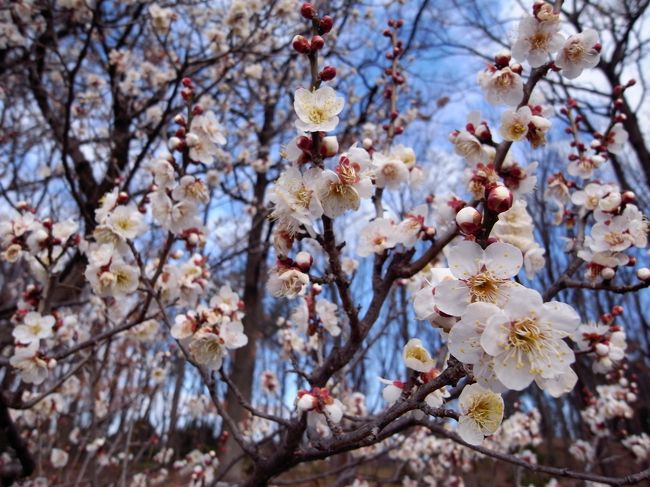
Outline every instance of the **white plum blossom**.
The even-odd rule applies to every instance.
[[[559,32],[561,26],[559,21],[553,20],[540,21],[536,18],[532,16],[526,16],[520,21],[518,31],[517,38],[512,47],[512,55],[518,61],[522,62],[527,60],[531,67],[535,68],[540,66],[549,60],[550,54],[554,53],[561,49],[564,41],[563,37]]]
[[[362,257],[366,257],[374,253],[381,254],[386,250],[395,247],[398,242],[398,228],[391,220],[383,218],[377,218],[364,226],[361,230],[357,250],[357,254]]]
[[[305,286],[309,283],[309,276],[299,270],[290,268],[277,267],[270,271],[267,286],[270,293],[276,297],[283,297],[292,298],[303,294]]]
[[[50,338],[53,334],[53,328],[55,323],[55,319],[52,315],[42,316],[39,312],[30,311],[22,318],[22,324],[17,326],[13,331],[12,334],[16,341],[26,345],[34,342],[38,343],[40,339]]]
[[[485,95],[488,102],[493,105],[504,104],[511,106],[516,106],[523,100],[523,82],[520,75],[516,73],[509,67],[505,67],[501,69],[497,69],[491,67],[478,73],[478,81]]]
[[[480,445],[483,441],[485,436],[493,435],[499,427],[503,419],[504,407],[504,403],[501,395],[484,388],[478,384],[471,384],[464,387],[459,397],[459,403],[460,415],[458,423],[458,435],[466,442],[473,445]]]
[[[146,231],[147,227],[143,216],[133,203],[128,205],[120,205],[108,214],[106,221],[107,226],[116,234],[124,240],[132,240]]]
[[[574,353],[563,339],[573,334],[580,324],[580,317],[570,305],[554,301],[543,304],[541,295],[535,291],[522,286],[511,291],[511,298],[503,307],[501,311],[490,316],[480,340],[482,348],[490,355],[494,357],[494,371],[500,382],[510,389],[523,390],[534,380],[542,387],[551,389],[565,378],[571,379],[570,366],[575,360]]]
[[[510,141],[518,141],[524,139],[527,135],[532,118],[532,112],[527,105],[516,110],[512,109],[508,109],[502,114],[500,130],[500,133],[505,140]]]
[[[589,69],[593,68],[598,64],[600,59],[599,40],[598,33],[592,29],[585,29],[583,32],[569,36],[560,50],[556,59],[555,64],[562,69],[561,74],[568,79],[574,79],[578,77],[584,69]]]
[[[405,183],[408,179],[409,175],[408,169],[402,160],[394,157],[384,155],[380,152],[375,152],[372,159],[374,167],[375,183],[378,188],[386,188],[394,190],[399,188],[401,184]]]
[[[294,99],[294,109],[299,119],[295,123],[297,129],[306,132],[329,132],[335,129],[338,124],[339,120],[338,116],[343,109],[344,105],[344,101],[343,97],[339,96],[334,89],[328,86],[323,86],[314,91],[300,88],[295,92]]]
[[[404,347],[403,352],[403,359],[406,366],[407,367],[416,371],[425,373],[430,371],[435,365],[434,361],[427,350],[423,346],[421,340],[413,338],[415,339],[410,339]]]
[[[470,303],[478,301],[492,303],[502,306],[507,302],[510,290],[519,285],[509,280],[519,272],[523,262],[521,251],[512,245],[505,243],[497,242],[490,245],[484,250],[476,242],[468,241],[462,241],[450,247],[447,256],[449,268],[456,280],[445,280],[436,286],[435,303],[440,311],[453,316],[461,316]]]
[[[218,146],[226,144],[226,139],[224,133],[224,129],[217,119],[214,113],[210,111],[207,111],[202,114],[194,118],[191,125],[191,130],[187,136],[188,145],[190,149],[189,154],[191,159],[208,164],[213,164],[215,156],[219,153]]]
[[[613,154],[618,155],[622,153],[629,138],[628,132],[624,129],[623,124],[619,122],[614,125],[608,134],[607,141],[606,139],[607,150]]]
[[[281,174],[271,191],[270,202],[274,205],[271,218],[285,221],[289,230],[293,232],[297,231],[300,225],[311,226],[314,220],[323,215],[323,208],[318,196],[318,190],[317,185],[320,178],[320,170],[314,168],[307,171],[303,174],[297,167],[290,167]]]
[[[38,385],[42,383],[47,378],[48,372],[48,362],[40,355],[38,347],[38,342],[34,341],[25,347],[15,347],[14,354],[10,359],[10,365],[18,370],[22,381]]]

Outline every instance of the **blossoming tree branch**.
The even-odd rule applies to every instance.
[[[0,9],[0,55],[3,61],[0,196],[1,292],[0,408],[3,436],[0,469],[3,485],[307,485],[464,485],[466,481],[520,485],[526,477],[550,485],[633,485],[650,479],[650,435],[633,423],[642,390],[630,364],[644,363],[644,350],[630,340],[628,310],[611,296],[643,296],[650,284],[647,254],[648,220],[634,192],[621,186],[609,164],[628,149],[627,100],[638,86],[633,78],[615,86],[605,113],[596,111],[597,128],[586,127],[585,104],[568,95],[557,107],[546,103],[544,93],[556,83],[588,77],[604,58],[609,40],[591,28],[577,31],[563,19],[562,2],[534,1],[515,25],[509,50],[481,53],[491,59],[475,78],[484,100],[466,102],[461,128],[451,131],[444,150],[463,173],[457,185],[443,163],[421,149],[428,136],[415,107],[429,96],[414,89],[426,48],[414,44],[429,2],[380,21],[346,3],[231,1],[217,7],[166,3],[60,0],[56,2],[18,1]],[[562,445],[571,455],[542,457],[543,444],[553,448],[554,428],[543,415],[549,404],[563,404],[575,425]],[[536,224],[546,211],[565,243]],[[492,465],[507,465],[514,477],[491,477]],[[589,308],[585,297],[595,292],[608,298]],[[377,46],[361,38],[379,29]],[[484,103],[493,115],[472,110]],[[544,149],[564,154],[560,163]],[[609,458],[628,460],[611,468]],[[552,259],[561,247],[562,263]]]

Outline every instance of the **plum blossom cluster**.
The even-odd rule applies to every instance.
[[[331,396],[330,391],[326,388],[313,387],[310,391],[302,390],[298,391],[297,395],[296,404],[298,410],[307,413],[307,420],[310,427],[321,434],[321,436],[329,436],[331,428],[335,428],[337,424],[341,422],[345,411],[345,407],[341,401]]]
[[[624,358],[627,347],[627,341],[625,332],[623,328],[615,323],[616,317],[623,313],[623,308],[620,306],[613,306],[611,313],[606,313],[601,316],[598,323],[590,322],[586,324],[580,325],[575,335],[575,340],[579,350],[583,352],[594,352],[594,360],[592,364],[592,368],[595,373],[602,374],[606,374],[612,371],[615,367],[619,366]]]
[[[246,346],[248,339],[243,330],[242,317],[243,319],[242,304],[238,295],[231,290],[230,286],[224,284],[210,301],[208,306],[199,305],[196,310],[192,310],[176,316],[171,332],[172,337],[186,345],[193,360],[211,370],[220,370],[227,350],[231,350]]]

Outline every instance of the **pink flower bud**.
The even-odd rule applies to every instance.
[[[177,149],[182,143],[182,141],[177,137],[171,137],[168,142],[168,145],[169,149],[173,151]]]
[[[622,203],[625,204],[632,203],[636,200],[636,196],[634,192],[630,191],[626,191],[621,195],[622,197]]]
[[[309,253],[305,251],[300,251],[296,256],[295,260],[297,264],[301,271],[306,272],[309,270],[313,262],[313,257]]]
[[[299,397],[297,404],[298,409],[304,411],[308,411],[312,410],[318,406],[318,400],[312,395],[303,391],[302,391],[298,393]]]
[[[339,150],[339,144],[336,136],[329,136],[323,138],[321,142],[321,155],[324,157],[331,157],[337,154]]]
[[[501,213],[510,209],[513,203],[513,196],[511,191],[506,186],[498,185],[490,190],[487,197],[487,207],[491,210],[497,213]]]
[[[481,213],[473,207],[469,206],[461,209],[456,216],[456,222],[459,228],[464,234],[471,235],[479,231],[481,227],[482,217]]]

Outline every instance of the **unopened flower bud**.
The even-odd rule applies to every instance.
[[[189,147],[193,147],[199,143],[200,141],[199,137],[195,134],[191,132],[190,133],[186,135],[186,145]]]
[[[319,31],[322,35],[323,34],[329,33],[332,29],[334,22],[332,17],[330,16],[324,16],[320,19],[319,24]]]
[[[300,10],[300,14],[306,19],[311,20],[315,17],[317,13],[315,7],[310,3],[303,3]]]
[[[168,145],[169,149],[173,151],[177,149],[182,143],[182,141],[177,137],[171,137],[168,142]]]
[[[309,270],[313,262],[313,257],[309,253],[305,251],[300,251],[296,256],[295,260],[297,264],[301,271],[306,272]]]
[[[188,77],[184,77],[181,82],[182,82],[182,85],[187,88],[191,88],[193,87],[193,83],[191,79]]]
[[[597,355],[598,355],[602,357],[607,356],[609,353],[609,346],[603,343],[599,343],[595,345],[594,349]]]
[[[495,64],[499,67],[505,67],[509,65],[511,59],[511,55],[510,51],[505,50],[496,54],[494,60],[495,58]]]
[[[618,305],[617,305],[612,308],[612,313],[614,316],[618,316],[623,314],[624,313],[624,309],[622,306]]]
[[[487,199],[487,207],[491,210],[497,213],[501,213],[510,209],[513,203],[513,196],[511,191],[505,186],[497,185],[488,192]]]
[[[305,37],[300,35],[295,35],[292,41],[292,45],[294,49],[298,52],[302,54],[308,54],[310,51],[310,43]]]
[[[298,409],[305,411],[309,411],[314,409],[318,404],[318,400],[312,395],[308,393],[303,393],[299,398],[297,404]]]
[[[363,146],[366,150],[370,149],[373,145],[373,142],[371,138],[365,137],[362,142]]]
[[[317,36],[313,36],[310,42],[310,45],[311,51],[317,51],[323,48],[325,43],[323,38],[321,36],[315,35]]]
[[[641,280],[645,281],[650,280],[650,269],[646,267],[642,267],[644,268],[639,268],[636,273],[638,278]]]
[[[626,191],[621,194],[622,200],[621,200],[623,204],[634,203],[636,199],[636,194],[632,191]]]
[[[183,115],[181,114],[179,114],[174,117],[174,122],[179,125],[184,126],[186,125],[186,121]]]
[[[339,144],[336,136],[329,136],[323,138],[321,142],[321,155],[324,157],[331,157],[337,154],[339,150]]]
[[[47,367],[50,369],[54,369],[57,365],[57,360],[53,358],[50,358],[47,362]]]
[[[323,81],[327,81],[331,80],[335,78],[337,73],[335,68],[331,66],[325,66],[321,71],[319,74],[320,79]]]
[[[462,233],[470,235],[476,233],[481,227],[482,217],[480,212],[473,207],[469,206],[461,209],[456,216],[456,222]]]
[[[609,267],[606,267],[601,270],[601,277],[605,280],[610,280],[614,278],[615,274],[615,270]]]

